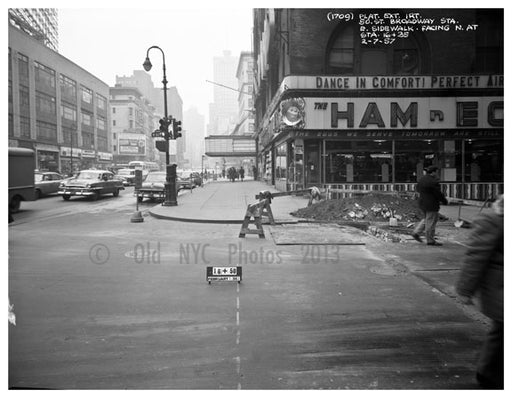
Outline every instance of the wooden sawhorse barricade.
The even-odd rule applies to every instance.
[[[253,204],[249,204],[247,208],[243,223],[239,234],[239,238],[245,238],[245,234],[258,234],[259,238],[265,238],[264,232],[261,219],[263,216],[268,217],[271,224],[275,224],[272,212],[270,206],[270,199],[264,199]],[[250,229],[249,226],[251,224],[255,224],[256,228],[254,229]]]

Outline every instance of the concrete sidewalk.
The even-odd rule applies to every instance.
[[[257,202],[255,196],[261,191],[280,192],[270,186],[260,181],[214,181],[190,191],[186,191],[178,197],[178,206],[166,206],[158,205],[150,209],[148,213],[157,218],[168,219],[177,221],[211,223],[236,224],[242,223],[249,204]],[[276,222],[298,222],[295,218],[288,213],[307,206],[308,198],[293,196],[286,196],[273,199],[271,205],[273,215]]]
[[[191,191],[180,192],[178,199],[178,206],[164,206],[160,204],[150,209],[149,213],[156,218],[168,219],[177,221],[232,224],[238,224],[243,221],[248,204],[257,202],[255,196],[261,191],[280,192],[264,182],[249,180],[244,182],[238,181],[233,182],[227,181],[212,181],[202,187],[198,187]],[[271,205],[272,211],[276,222],[296,222],[300,219],[293,217],[289,213],[307,206],[308,199],[301,196],[286,196],[273,199]],[[491,211],[489,207],[463,205],[460,209],[460,218],[467,221],[471,222],[482,212]],[[440,213],[448,218],[447,222],[452,225],[459,217],[459,205],[454,204],[441,207]]]

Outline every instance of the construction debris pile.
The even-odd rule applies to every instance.
[[[390,218],[395,218],[398,222],[405,223],[416,222],[422,218],[422,212],[418,207],[416,199],[408,197],[402,197],[396,194],[372,193],[368,193],[363,195],[350,198],[327,200],[316,203],[308,207],[300,209],[290,214],[296,217],[325,221],[375,221],[380,222],[389,221]]]

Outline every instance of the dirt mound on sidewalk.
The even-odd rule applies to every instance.
[[[327,221],[388,221],[390,217],[394,216],[399,222],[416,222],[422,218],[422,212],[418,207],[416,199],[408,197],[403,197],[396,194],[370,193],[361,196],[350,198],[326,200],[315,204],[309,207],[303,208],[291,213],[292,216],[303,218]]]

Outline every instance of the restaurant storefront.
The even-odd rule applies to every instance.
[[[503,103],[503,76],[426,76],[381,78],[363,77],[332,78],[307,76],[290,76],[285,78],[273,102],[273,112],[269,110],[260,139],[259,149],[266,181],[281,190],[294,190],[314,186],[333,189],[411,190],[422,175],[425,167],[435,165],[439,167],[443,188],[449,197],[482,200],[503,191],[504,170]]]

